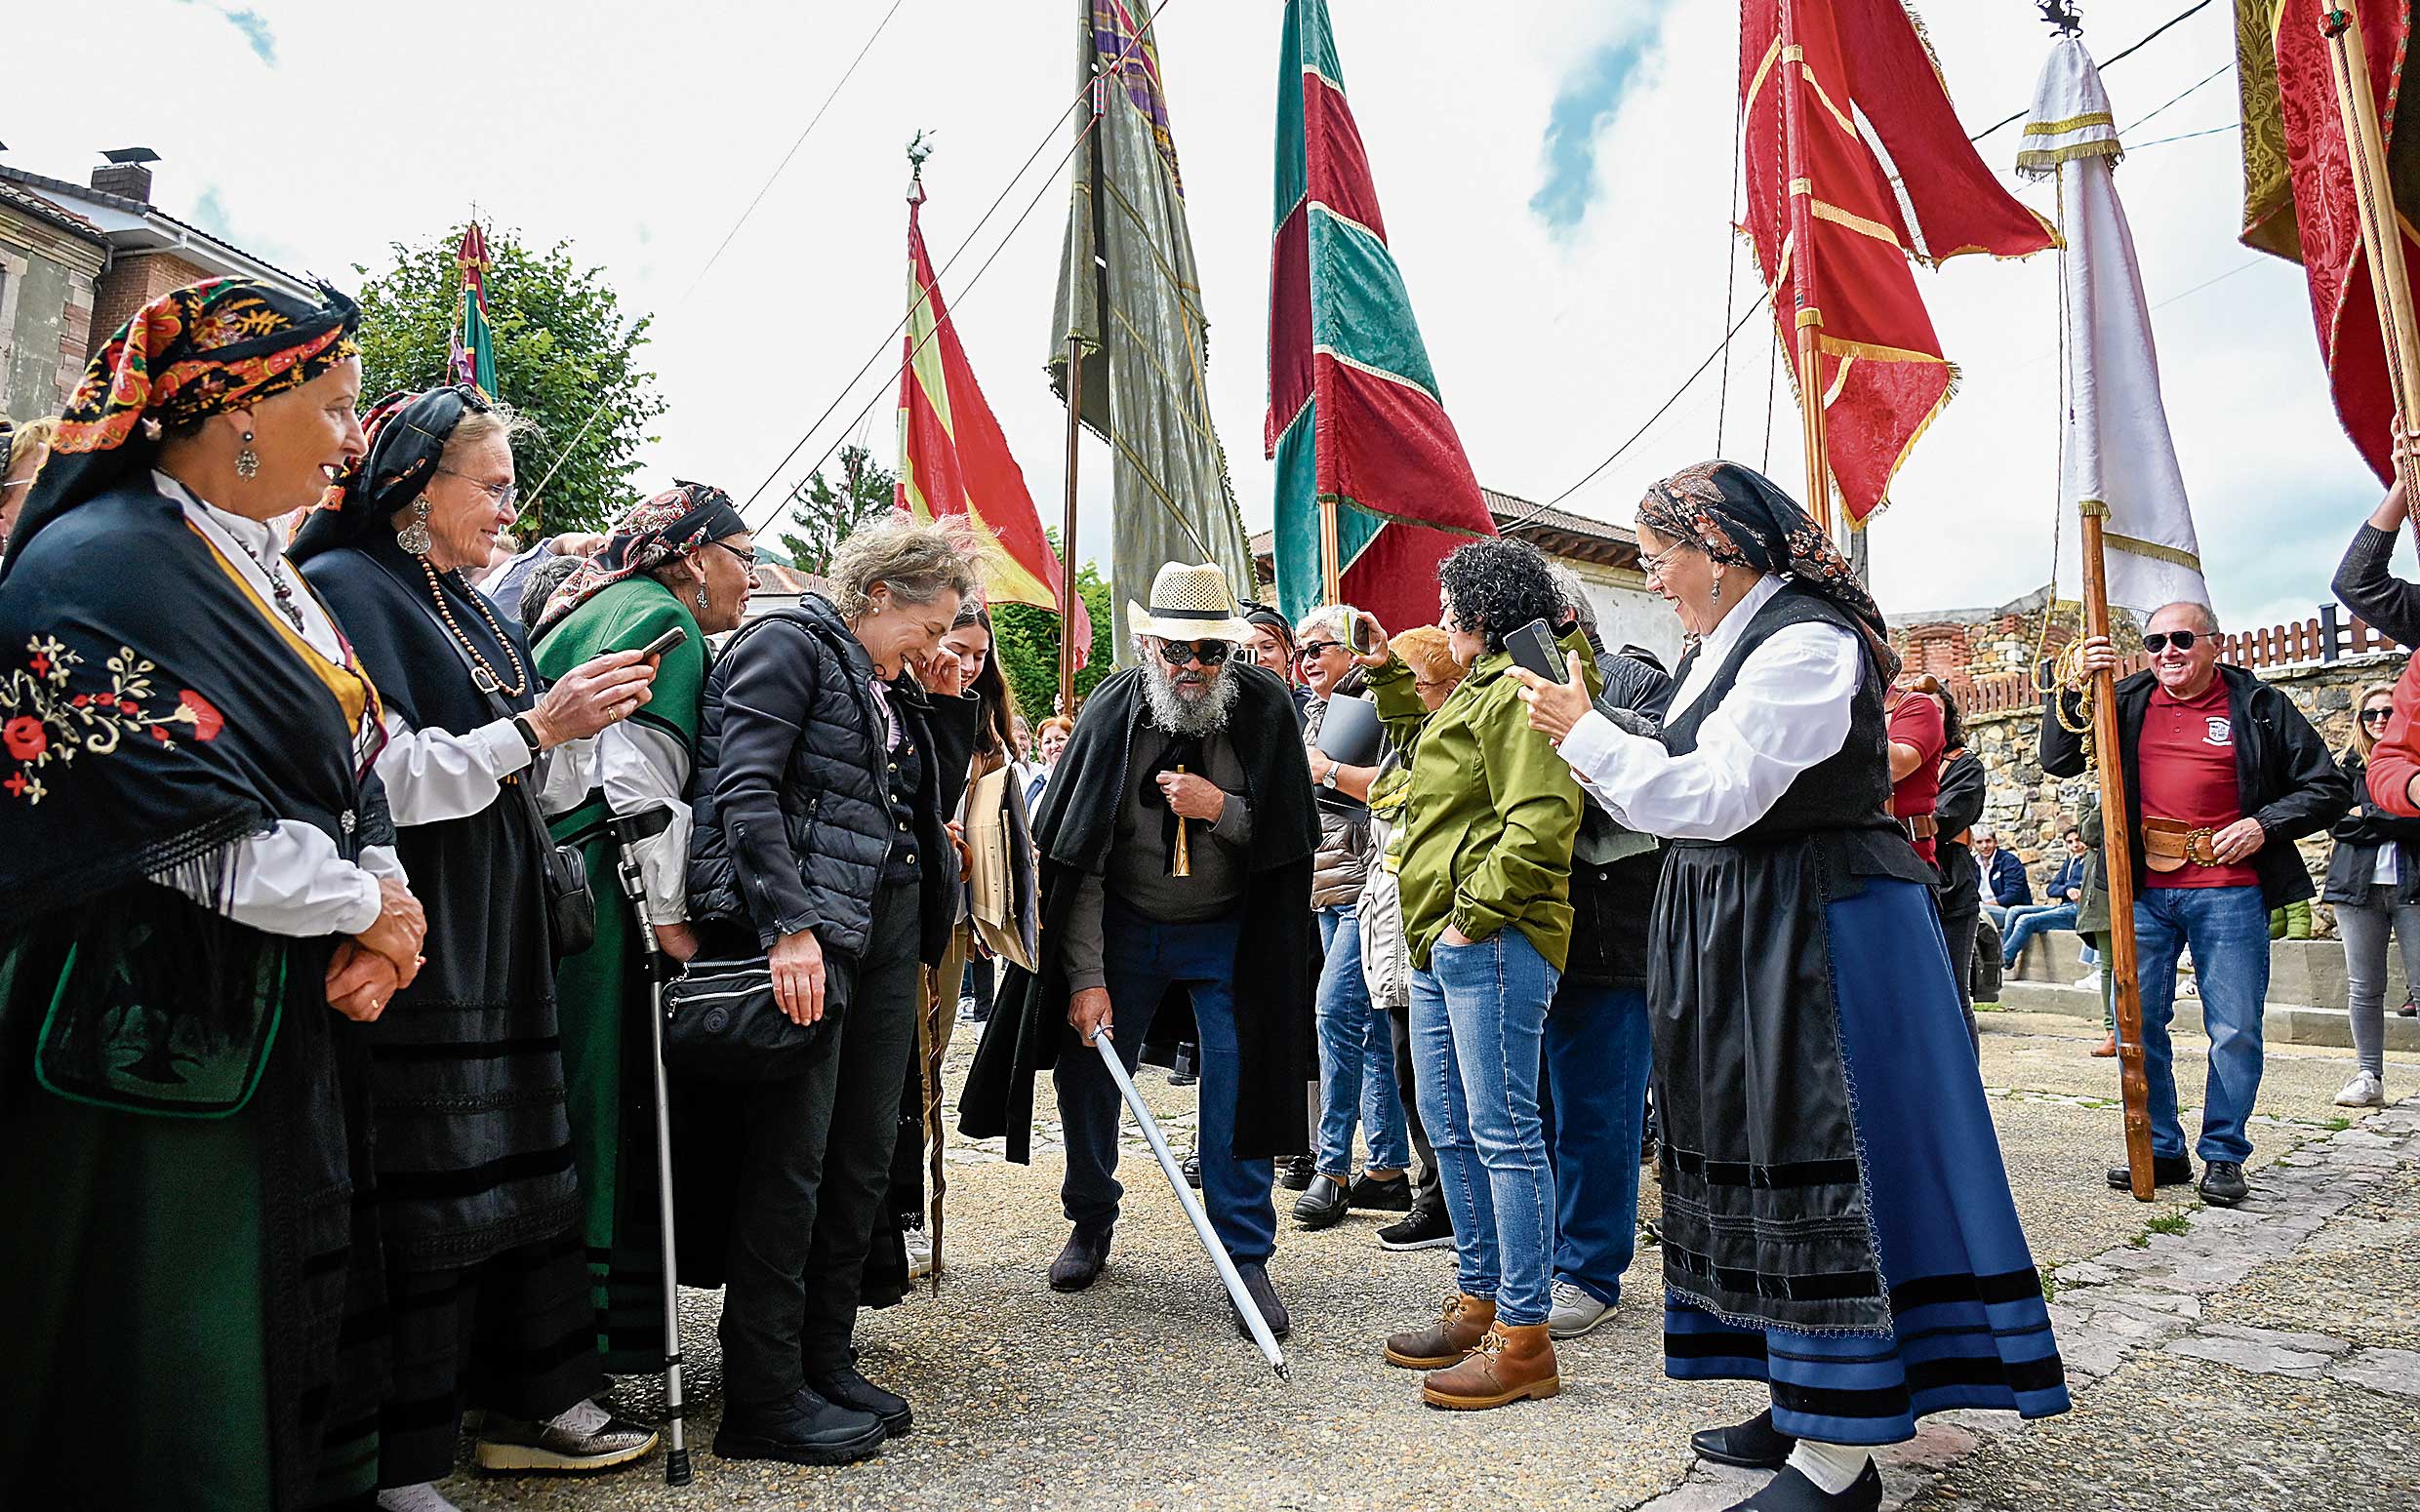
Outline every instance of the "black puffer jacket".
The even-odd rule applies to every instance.
[[[918,754],[922,775],[913,832],[902,836],[886,800],[890,757],[871,690],[872,660],[827,600],[810,593],[796,608],[778,612],[739,632],[709,671],[701,711],[689,876],[692,918],[747,925],[766,947],[783,935],[811,929],[824,949],[862,953],[870,929],[872,900],[894,843],[912,846],[921,870],[921,957],[929,965],[940,961],[955,913],[957,864],[945,820],[956,808],[969,771],[979,707],[976,696],[931,699],[906,675],[888,686],[889,704],[905,723],[905,743]]]

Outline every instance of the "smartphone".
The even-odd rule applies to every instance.
[[[643,659],[653,658],[664,655],[685,643],[688,633],[685,627],[675,625],[640,649],[638,655]]]
[[[1350,617],[1347,629],[1348,650],[1356,655],[1367,654],[1372,648],[1368,643],[1368,631],[1366,622],[1357,612]]]
[[[1568,677],[1563,657],[1547,620],[1538,617],[1507,636],[1507,647],[1516,665],[1526,668],[1541,677],[1557,684],[1567,683]]]

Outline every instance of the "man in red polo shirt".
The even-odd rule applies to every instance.
[[[1888,695],[1887,731],[1889,765],[1892,780],[1891,813],[1907,826],[1916,850],[1929,863],[1937,864],[1935,811],[1939,794],[1941,759],[1946,746],[1945,706],[1933,691],[1939,687],[1929,676],[1920,674],[1903,679]]]
[[[2190,944],[2211,1049],[2199,1152],[2206,1166],[2199,1191],[2212,1204],[2232,1206],[2249,1194],[2240,1168],[2252,1149],[2245,1132],[2263,1071],[2263,1009],[2270,972],[2268,917],[2273,909],[2316,892],[2292,841],[2330,826],[2351,806],[2352,791],[2319,736],[2287,697],[2239,667],[2219,665],[2219,628],[2208,607],[2185,601],[2156,611],[2144,634],[2151,669],[2116,683],[2115,694],[2138,896],[2133,910],[2156,1182],[2180,1185],[2193,1179],[2178,1114],[2169,1029],[2179,953]],[[2045,712],[2040,735],[2041,765],[2049,776],[2074,776],[2085,771],[2080,701],[2072,693],[2052,692],[2068,702],[2064,721]],[[2118,658],[2106,637],[2093,637],[2084,647],[2085,671],[2113,669]],[[2126,1188],[2129,1173],[2120,1165],[2108,1174],[2112,1187]]]

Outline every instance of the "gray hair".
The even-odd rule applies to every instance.
[[[1242,679],[1230,671],[1242,658],[1231,656],[1217,668],[1204,668],[1213,675],[1208,695],[1190,701],[1175,690],[1175,671],[1150,643],[1162,638],[1136,633],[1132,637],[1133,648],[1143,672],[1145,699],[1152,724],[1169,735],[1181,736],[1207,736],[1226,728],[1241,691]]]
[[[2160,616],[2172,610],[2191,610],[2197,617],[2201,631],[2214,637],[2223,633],[2213,609],[2201,601],[2188,599],[2173,601],[2157,609],[2143,621],[2146,625]]]
[[[942,522],[916,523],[897,518],[858,529],[835,549],[827,572],[832,604],[844,619],[855,621],[868,610],[870,592],[878,584],[888,584],[893,595],[906,603],[920,605],[934,602],[946,591],[955,591],[963,600],[979,593],[978,553],[962,528]]]
[[[1972,827],[1973,836],[1977,839],[1992,839],[1996,840],[1997,836],[1995,826],[1988,824],[1978,824]]]
[[[501,438],[509,446],[538,438],[542,432],[535,420],[500,401],[486,411],[464,413],[447,436],[440,459],[440,466],[450,466],[460,461],[467,451],[492,439]]]
[[[1304,617],[1295,628],[1297,643],[1309,641],[1315,629],[1326,629],[1339,641],[1351,642],[1351,630],[1356,611],[1351,605],[1335,604],[1316,607]]]
[[[1588,640],[1593,645],[1598,641],[1598,625],[1595,608],[1583,581],[1571,568],[1560,562],[1549,561],[1548,576],[1553,583],[1565,609],[1573,614]]]

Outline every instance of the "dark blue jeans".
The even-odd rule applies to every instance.
[[[1137,1063],[1154,1014],[1172,985],[1188,989],[1201,1050],[1198,1150],[1206,1211],[1231,1258],[1239,1264],[1265,1262],[1272,1253],[1276,1229],[1272,1161],[1236,1159],[1232,1153],[1240,1071],[1232,982],[1241,916],[1204,924],[1161,924],[1110,904],[1106,925],[1105,974],[1111,1002],[1113,1045],[1130,1074]],[[1068,1219],[1078,1225],[1108,1221],[1116,1214],[1123,1188],[1115,1177],[1123,1101],[1096,1050],[1076,1042],[1062,1050],[1054,1074],[1067,1149],[1062,1203]]]
[[[2269,914],[2259,886],[2225,888],[2150,888],[2137,899],[2134,910],[2146,1076],[2155,1154],[2179,1158],[2185,1151],[2169,1033],[2180,951],[2190,944],[2210,1049],[2201,1134],[2197,1150],[2203,1161],[2245,1161],[2253,1149],[2246,1133],[2264,1067],[2263,1014],[2270,974]]]
[[[1644,1101],[1651,1056],[1647,1003],[1643,990],[1583,984],[1566,977],[1559,984],[1545,1025],[1545,1057],[1552,1094],[1546,1136],[1553,1164],[1558,1228],[1553,1259],[1555,1277],[1573,1282],[1607,1305],[1619,1301],[1621,1279],[1634,1258]]]
[[[1325,954],[1317,991],[1316,1019],[1319,1039],[1321,1102],[1315,1168],[1342,1182],[1350,1179],[1356,1120],[1367,1142],[1371,1170],[1404,1172],[1410,1160],[1406,1120],[1393,1074],[1392,1035],[1387,1016],[1373,1009],[1363,973],[1358,918],[1351,905],[1319,909],[1317,919]]]

